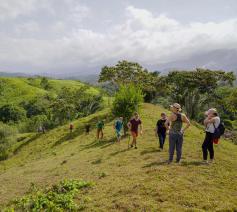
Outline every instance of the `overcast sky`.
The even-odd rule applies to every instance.
[[[113,64],[122,59],[137,61],[145,65],[154,65],[187,58],[191,55],[218,49],[237,49],[237,0],[125,0],[0,0],[0,71],[33,73],[40,72],[58,73],[63,72],[68,73],[77,71],[86,74],[95,71],[94,69],[107,64]]]

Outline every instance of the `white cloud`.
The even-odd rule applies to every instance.
[[[148,64],[152,65],[164,62],[169,62],[174,60],[183,59],[188,56],[196,53],[218,49],[227,48],[237,48],[237,19],[228,20],[220,22],[196,23],[183,24],[163,14],[157,15],[152,14],[150,11],[130,6],[126,8],[125,16],[126,15],[125,21],[117,25],[107,29],[106,32],[97,32],[91,29],[80,28],[76,25],[68,31],[67,26],[64,22],[60,21],[55,22],[52,26],[53,32],[60,32],[61,36],[54,39],[43,39],[29,38],[19,39],[12,37],[2,37],[0,41],[0,63],[5,64],[28,65],[38,70],[51,70],[76,68],[100,66],[109,63],[115,62],[121,59],[127,59],[141,62],[145,65]],[[80,13],[83,17],[90,15],[91,11],[87,7],[79,5],[75,6],[74,1],[68,1],[74,5],[70,17],[75,21],[81,19],[76,15]],[[39,30],[33,23],[25,26],[30,29]]]
[[[28,14],[33,11],[34,11],[36,4],[36,0],[0,0],[0,20],[5,20],[11,18],[15,18],[20,15],[24,14]]]

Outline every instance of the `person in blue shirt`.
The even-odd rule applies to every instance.
[[[114,124],[115,134],[116,132],[117,141],[120,142],[122,134],[123,124],[123,117],[119,117],[115,122]]]

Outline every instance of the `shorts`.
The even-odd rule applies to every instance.
[[[131,130],[131,134],[133,138],[139,137],[138,136],[138,132],[132,131]]]
[[[116,135],[117,137],[121,137],[121,130],[116,130]]]

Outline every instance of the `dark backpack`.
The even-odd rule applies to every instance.
[[[214,139],[218,139],[223,135],[225,131],[225,127],[223,122],[220,122],[219,126],[216,128],[214,122],[213,125],[215,129],[213,136]]]

